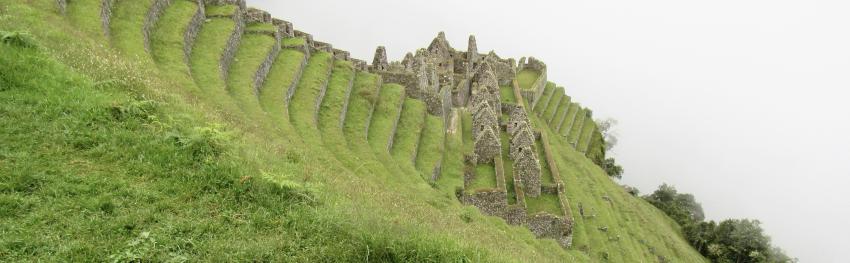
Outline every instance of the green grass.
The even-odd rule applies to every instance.
[[[301,63],[305,55],[298,51],[290,49],[282,49],[280,53],[273,63],[268,75],[267,79],[260,90],[259,97],[259,101],[260,105],[270,118],[281,127],[283,133],[289,135],[289,137],[295,140],[298,136],[290,126],[288,108],[285,102],[286,95],[291,84],[300,72]]]
[[[543,114],[543,113],[548,106],[548,104],[553,95],[555,89],[554,85],[546,85],[540,99],[534,107],[533,112],[539,115]]]
[[[578,143],[577,150],[582,153],[586,152],[590,145],[593,134],[596,130],[596,124],[592,118],[586,118],[584,126],[583,126],[581,134],[579,138]]]
[[[246,26],[245,30],[248,31],[267,31],[276,32],[278,28],[274,25],[269,23],[251,23]]]
[[[368,140],[371,147],[376,153],[380,153],[387,152],[387,148],[390,137],[392,133],[392,128],[399,116],[399,112],[404,94],[404,88],[396,84],[385,84],[382,88],[380,93],[378,102],[375,108],[369,129]]]
[[[68,19],[75,27],[77,29],[96,41],[104,41],[106,40],[103,28],[100,14],[101,12],[101,1],[91,0],[85,1],[69,1],[66,10],[66,15]]]
[[[183,51],[184,37],[185,29],[195,12],[197,8],[195,4],[187,1],[175,1],[164,13],[151,32],[151,54],[154,61],[162,72],[171,79],[180,81],[181,85],[190,90],[195,90],[195,86],[189,81],[185,81],[191,79],[189,69],[185,62],[185,56]]]
[[[514,93],[513,88],[513,87],[509,85],[507,86],[501,86],[500,89],[500,97],[502,102],[516,104],[517,102],[516,97]]]
[[[365,73],[358,73],[356,77],[350,98],[348,111],[345,120],[343,128],[346,137],[350,140],[366,140],[366,131],[370,124],[368,120],[368,116],[372,107],[378,98],[378,92],[380,87],[378,87],[378,76],[373,74]]]
[[[138,59],[149,59],[149,55],[145,51],[143,30],[145,18],[149,9],[154,1],[150,0],[139,0],[135,1],[116,1],[113,7],[112,19],[110,24],[112,45],[126,56]]]
[[[220,65],[220,61],[227,44],[230,34],[235,29],[235,24],[229,19],[214,18],[205,22],[197,36],[190,61],[191,70],[192,76],[196,84],[205,95],[221,101],[229,100],[229,96],[227,92],[227,85],[222,77]],[[182,2],[185,1],[176,1],[172,6]]]
[[[270,51],[277,41],[272,37],[260,34],[244,34],[231,66],[227,81],[228,92],[239,105],[241,109],[253,119],[265,118],[265,113],[260,106],[259,101],[258,92],[254,85],[254,78],[257,70],[260,66],[267,58]]]
[[[295,37],[291,38],[284,38],[282,41],[282,46],[287,47],[300,47],[306,44],[306,40],[304,38],[300,37]]]
[[[425,118],[425,126],[422,132],[415,165],[418,171],[430,179],[437,164],[443,158],[443,154],[445,150],[445,131],[444,122],[441,117],[427,114]]]
[[[562,217],[563,213],[560,206],[560,202],[557,195],[551,194],[541,194],[540,196],[534,197],[526,196],[525,200],[527,207],[527,211],[528,215],[532,215],[541,212],[546,212],[556,216]]]
[[[235,13],[237,9],[237,6],[233,5],[211,5],[211,4],[205,6],[205,13],[208,17],[213,16],[229,16]]]
[[[0,129],[4,142],[0,148],[0,218],[0,233],[0,261],[97,261],[132,251],[136,257],[157,261],[190,258],[200,260],[272,257],[281,260],[299,258],[294,256],[263,254],[267,249],[313,243],[318,246],[303,249],[317,252],[337,245],[314,238],[301,232],[322,231],[319,225],[304,225],[301,231],[288,224],[319,216],[301,208],[303,201],[294,185],[284,186],[262,178],[244,179],[258,174],[255,166],[232,152],[232,143],[226,134],[191,117],[174,119],[166,118],[174,110],[126,92],[130,87],[101,88],[93,80],[72,71],[33,50],[22,50],[0,46],[0,72],[16,72],[0,75],[3,91],[0,96],[6,103],[0,104]],[[126,244],[133,240],[141,240],[135,249]],[[239,216],[251,213],[250,224]],[[293,164],[279,162],[281,169]],[[241,240],[239,245],[230,240]]]
[[[331,55],[326,52],[319,52],[310,57],[295,91],[288,109],[291,122],[306,143],[317,146],[321,145],[321,140],[316,121],[316,104],[320,93],[326,83],[329,79],[329,71],[333,66],[333,61]]]
[[[557,112],[554,116],[549,122],[549,126],[553,128],[553,130],[558,130],[563,122],[566,116],[571,104],[571,97],[565,95],[561,104],[556,111]]]
[[[463,155],[463,149],[464,145],[460,117],[451,119],[454,123],[450,123],[446,137],[445,151],[443,153],[443,161],[442,165],[441,176],[435,184],[437,189],[447,196],[454,196],[455,188],[463,188],[463,174],[464,170]],[[459,116],[459,112],[453,109],[452,114]],[[454,125],[454,129],[450,128]]]
[[[509,135],[505,132],[500,133],[502,149],[502,155],[503,165],[505,177],[505,182],[507,193],[508,203],[509,205],[516,204],[517,200],[514,181],[513,166],[514,161],[509,158],[510,150],[510,140]]]
[[[461,113],[463,146],[464,145],[463,149],[464,154],[472,154],[474,151],[474,145],[472,133],[472,117],[470,112],[464,109]]]
[[[677,225],[659,211],[639,198],[630,197],[598,168],[556,135],[550,144],[575,217],[574,247],[564,251],[552,240],[537,240],[524,226],[509,226],[499,218],[480,215],[473,207],[460,205],[453,192],[462,180],[462,133],[449,133],[445,152],[444,175],[432,188],[420,179],[402,176],[416,171],[397,165],[385,150],[373,152],[365,138],[370,101],[379,97],[376,91],[376,76],[358,71],[343,134],[333,127],[339,100],[339,80],[350,76],[347,68],[335,64],[317,128],[308,129],[320,144],[305,144],[262,119],[242,113],[230,96],[216,97],[206,90],[196,88],[182,60],[182,31],[194,10],[181,8],[177,0],[157,27],[164,44],[153,48],[161,55],[154,69],[148,70],[142,61],[101,46],[103,39],[91,38],[74,21],[55,15],[53,0],[0,1],[0,31],[30,30],[43,49],[29,51],[0,45],[0,138],[0,234],[0,262],[59,261],[106,261],[110,255],[137,255],[136,261],[184,261],[360,262],[367,260],[381,262],[600,262],[606,252],[610,262],[654,262],[660,254],[674,262],[706,262],[685,242]],[[207,71],[192,63],[193,72],[218,77],[218,53],[213,54]],[[553,133],[533,114],[534,127],[545,133]],[[577,211],[579,201],[593,217],[581,218]],[[213,34],[215,19],[205,25],[203,34]],[[219,31],[225,41],[208,45],[223,45],[231,30]],[[223,81],[217,80],[217,86],[205,87],[226,91]],[[50,57],[35,54],[44,50]],[[601,198],[609,195],[611,204]],[[126,245],[138,240],[136,247]]]
[[[583,130],[583,127],[585,123],[586,115],[586,109],[582,108],[578,110],[577,115],[568,135],[568,142],[573,145],[577,143],[580,135]]]
[[[551,170],[546,159],[545,150],[542,143],[542,140],[538,139],[535,142],[535,150],[537,154],[541,168],[541,185],[553,185],[555,184]]]
[[[473,192],[476,190],[484,190],[495,189],[497,186],[497,180],[495,168],[493,164],[479,164],[474,167],[475,174],[474,178],[470,184],[467,189],[468,192]]]
[[[539,77],[541,73],[535,70],[528,69],[524,69],[517,73],[516,78],[518,82],[520,89],[525,90],[532,89],[534,83]]]
[[[222,54],[226,48],[227,42],[230,37],[230,33],[235,29],[235,25],[232,20],[217,18],[213,18],[205,22],[197,37],[190,62],[193,76],[199,87],[206,92],[213,92],[213,90],[217,90],[221,92],[226,90],[226,84],[222,77],[220,65]]]
[[[425,105],[422,101],[410,98],[405,98],[396,133],[393,138],[393,144],[390,152],[393,157],[398,163],[406,165],[415,165],[415,161],[414,157],[417,152],[417,148],[419,143],[422,130],[425,124]],[[423,173],[423,176],[428,176],[428,173]]]
[[[564,96],[564,88],[558,87],[554,89],[552,97],[549,102],[547,106],[541,116],[545,122],[549,123],[551,118],[555,115],[557,108],[560,106],[561,100]]]
[[[564,137],[568,136],[571,131],[573,125],[577,115],[578,111],[581,109],[579,104],[575,103],[572,103],[569,108],[567,114],[565,118],[566,118],[560,128],[559,134]]]

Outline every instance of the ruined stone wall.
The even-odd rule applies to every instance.
[[[493,189],[487,190],[477,191],[473,193],[464,193],[461,199],[462,204],[472,205],[478,208],[483,214],[493,216],[502,216],[507,206],[507,193],[501,189]]]
[[[150,35],[151,31],[158,20],[163,13],[166,8],[171,5],[171,0],[155,0],[147,13],[144,22],[143,27],[144,47],[147,52],[150,52]]]
[[[289,38],[294,37],[293,27],[291,23],[280,19],[272,18],[272,24],[273,24],[279,28],[281,33],[282,37]]]
[[[443,119],[444,123],[444,128],[450,127],[449,126],[450,117],[452,105],[452,99],[451,88],[447,87],[442,89],[440,93],[441,105],[441,115]],[[444,137],[447,130],[448,129],[444,129]]]
[[[244,10],[247,8],[245,0],[204,0],[205,4],[208,5],[236,5],[240,10]]]
[[[299,37],[304,38],[306,43],[308,47],[312,48],[314,45],[314,41],[312,35],[298,30],[293,30],[293,33],[294,37]]]
[[[301,61],[294,78],[292,82],[293,83],[290,83],[286,93],[285,102],[287,107],[289,106],[292,98],[293,97],[300,79],[302,76],[303,71],[305,68],[308,60],[308,56],[304,56]]]
[[[320,87],[320,90],[316,100],[314,103],[313,116],[314,124],[318,125],[319,117],[319,113],[321,106],[323,100],[326,94],[329,81],[330,81],[330,76],[334,67],[334,62],[335,61],[331,60],[327,67],[324,80]]]
[[[423,135],[425,131],[427,124],[427,120],[424,119],[426,119],[428,114],[427,112],[423,112],[422,119],[423,117],[423,124],[419,131],[419,134],[418,139],[414,145],[413,149],[413,153],[412,157],[410,161],[415,165],[416,164],[416,160],[418,157],[418,151],[421,144],[424,136]],[[432,173],[432,177],[434,176]]]
[[[540,195],[541,191],[541,170],[539,162],[533,152],[527,152],[527,153],[518,158],[514,162],[514,166],[513,166],[516,176],[522,178],[524,192],[531,197],[536,197]]]
[[[352,72],[351,76],[347,85],[342,108],[340,118],[339,126],[341,129],[345,126],[344,125],[347,115],[350,99],[353,88],[354,81],[356,77],[357,72]]]
[[[458,107],[462,107],[467,106],[471,88],[470,83],[468,79],[462,79],[456,86],[452,91],[453,106]]]
[[[268,12],[254,8],[247,8],[245,12],[245,19],[247,23],[270,23],[272,22],[272,18],[270,14]]]
[[[314,39],[313,43],[313,47],[315,50],[322,51],[330,53],[334,52],[333,51],[333,47],[331,44],[319,41],[315,41]]]
[[[375,101],[371,101],[371,104],[369,112],[367,116],[367,119],[365,127],[365,133],[366,137],[362,139],[368,139],[368,137],[372,119],[373,117],[377,102]],[[375,94],[375,98],[379,98],[380,97],[380,93],[384,82],[382,77],[378,74],[377,89]]]
[[[64,15],[66,14],[67,6],[67,0],[56,0],[58,13],[62,15]]]
[[[184,34],[184,43],[183,47],[184,55],[184,61],[188,66],[192,53],[193,49],[197,36],[201,29],[204,23],[206,18],[205,9],[205,2],[201,0],[197,0],[197,7],[196,11],[191,20]]]
[[[411,73],[403,72],[377,71],[373,72],[381,76],[385,83],[395,83],[404,86],[406,96],[417,99],[421,99],[421,94],[417,88],[418,80],[415,74]]]
[[[397,102],[400,106],[396,115],[396,117],[392,127],[388,142],[387,141],[387,146],[386,151],[390,151],[393,145],[394,141],[394,137],[396,136],[398,125],[400,121],[404,107],[404,101],[406,97],[405,93],[403,92],[402,96],[400,96],[400,101]]]
[[[431,180],[430,182],[434,183],[441,177],[442,169],[442,165],[443,159],[439,159],[437,163],[432,171],[431,176]]]
[[[232,16],[232,18],[235,24],[235,27],[230,36],[221,57],[220,64],[222,79],[226,81],[229,77],[229,73],[231,65],[234,59],[244,31],[245,25],[245,16],[244,1],[240,1],[239,7]],[[222,0],[217,1],[221,2]]]
[[[562,126],[567,117],[569,110],[572,104],[571,97],[570,97],[565,94],[566,100],[567,100],[564,107],[564,112],[561,116],[561,117],[557,122],[555,129],[556,131],[560,132]]]
[[[332,51],[333,55],[335,59],[340,60],[350,61],[350,53],[347,51],[342,50],[334,48]]]
[[[503,165],[504,165],[501,155],[494,157],[494,163],[496,175],[496,182],[497,188],[503,191],[507,191],[506,186],[505,173]]]
[[[281,31],[275,31],[274,34],[275,44],[272,46],[267,54],[266,58],[258,68],[254,75],[253,83],[255,96],[259,97],[260,91],[262,87],[275,60],[279,54],[281,50],[281,45],[282,37],[279,32]]]
[[[532,215],[527,218],[526,226],[539,238],[553,238],[563,247],[569,247],[571,242],[571,222],[562,218],[544,212]]]
[[[102,25],[102,29],[104,33],[105,37],[109,38],[111,34],[110,29],[111,18],[112,12],[112,7],[115,1],[116,0],[101,0],[101,11],[100,13]]]
[[[513,225],[522,225],[526,223],[527,213],[526,207],[522,205],[516,204],[514,205],[509,205],[505,207],[504,211],[501,216],[508,224]]]

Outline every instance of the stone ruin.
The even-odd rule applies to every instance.
[[[206,20],[211,18],[230,19],[236,24],[220,60],[219,67],[225,80],[243,34],[266,34],[274,37],[277,43],[268,53],[267,58],[256,71],[254,83],[255,89],[262,86],[272,62],[282,48],[296,48],[305,54],[299,70],[303,69],[311,53],[320,51],[331,53],[335,59],[349,61],[359,70],[367,70],[380,76],[379,83],[396,83],[405,86],[405,95],[425,102],[429,114],[443,116],[448,128],[449,114],[453,107],[465,107],[472,112],[474,151],[467,162],[492,164],[496,167],[497,187],[472,194],[464,194],[458,197],[464,203],[476,206],[485,214],[499,216],[511,224],[526,225],[539,237],[554,237],[566,247],[559,237],[570,229],[569,220],[550,214],[528,215],[524,203],[508,205],[504,171],[502,167],[502,144],[500,132],[507,132],[510,139],[510,157],[514,162],[514,181],[518,183],[517,193],[519,200],[525,195],[535,197],[541,194],[540,176],[541,168],[539,159],[533,147],[536,138],[524,109],[517,105],[502,105],[500,87],[512,84],[518,70],[529,68],[545,71],[545,64],[535,59],[521,60],[518,66],[514,59],[502,59],[492,51],[486,54],[479,53],[476,38],[470,35],[466,51],[455,50],[447,41],[444,33],[440,32],[427,47],[405,55],[402,61],[390,62],[384,46],[377,47],[371,66],[362,60],[351,58],[349,52],[334,48],[331,44],[315,40],[312,35],[295,29],[292,23],[272,17],[268,12],[246,6],[245,0],[189,0],[197,3],[198,7],[185,33],[184,42],[184,59],[189,59],[198,33]],[[145,48],[149,48],[149,34],[172,0],[155,0],[144,21]],[[104,34],[108,35],[113,0],[101,0],[101,18]],[[205,11],[206,5],[236,5],[234,13],[209,15]],[[274,25],[274,29],[247,29],[248,23],[266,23]],[[282,38],[303,38],[305,43],[282,46]],[[69,0],[57,0],[57,12],[63,15]],[[511,115],[503,129],[500,119],[504,112]],[[294,89],[294,84],[287,89],[286,104],[291,99]],[[349,82],[349,88],[353,83],[353,77]]]
[[[528,116],[524,109],[520,108],[516,108],[511,114],[506,129],[510,136],[510,157],[514,162],[514,170],[516,174],[522,181],[525,194],[531,197],[536,197],[540,195],[541,191],[541,167],[539,159],[534,149],[534,144],[536,140],[535,134],[530,126]]]

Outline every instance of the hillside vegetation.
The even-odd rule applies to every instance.
[[[0,51],[0,262],[56,261],[203,261],[364,262],[706,262],[685,240],[678,225],[652,205],[627,193],[593,162],[604,155],[604,145],[590,113],[554,83],[548,83],[536,106],[523,96],[542,72],[520,71],[513,85],[499,87],[504,103],[521,105],[528,111],[534,130],[542,135],[533,148],[544,161],[543,185],[563,183],[564,191],[523,199],[529,210],[572,217],[571,244],[566,248],[551,238],[538,238],[525,225],[514,225],[458,201],[458,189],[464,187],[464,155],[472,152],[470,109],[456,106],[443,117],[431,114],[423,101],[410,97],[402,83],[394,83],[328,51],[309,52],[310,40],[302,36],[279,39],[266,33],[272,24],[239,25],[230,18],[240,7],[207,5],[201,14],[197,2],[176,0],[164,8],[147,35],[145,18],[160,0],[114,1],[107,31],[101,20],[101,0],[72,0],[62,11],[55,0],[0,0],[0,30],[5,36]],[[511,160],[473,167],[480,175],[473,184],[483,189],[500,187],[497,174],[506,173],[507,190],[513,188]],[[197,14],[205,15],[195,38],[186,37]],[[508,190],[509,203],[518,201],[515,190]],[[246,29],[239,39],[230,34],[239,28]]]

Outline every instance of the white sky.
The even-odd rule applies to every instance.
[[[469,33],[476,35],[480,52],[495,50],[502,57],[534,56],[547,62],[550,80],[564,86],[573,99],[593,109],[597,118],[612,117],[619,120],[620,143],[615,150],[616,158],[627,170],[622,182],[639,187],[646,194],[663,182],[673,184],[681,191],[695,194],[710,219],[759,218],[775,243],[803,262],[847,262],[846,249],[850,248],[850,78],[850,4],[846,1],[756,1],[734,0],[696,1],[671,0],[503,1],[394,1],[390,0],[350,1],[315,0],[299,1],[249,0],[249,4],[270,11],[274,16],[293,22],[296,28],[370,62],[376,45],[386,45],[390,60],[400,60],[406,52],[426,46],[441,29],[456,49],[465,49]]]

